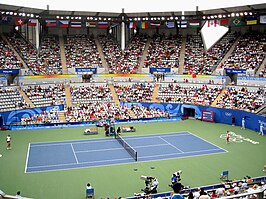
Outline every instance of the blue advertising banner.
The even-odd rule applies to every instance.
[[[167,73],[171,72],[171,68],[150,68],[150,73],[159,72],[163,73]]]
[[[246,70],[244,69],[224,69],[226,70],[226,74],[246,74]]]
[[[31,117],[36,114],[41,114],[43,110],[44,111],[48,111],[48,112],[53,109],[55,109],[60,110],[58,111],[64,110],[64,105],[57,105],[55,106],[51,106],[35,108],[25,109],[11,111],[5,112],[0,112],[1,117],[2,115],[3,120],[3,124],[6,125],[15,124],[21,122],[21,118],[30,117]]]
[[[77,73],[82,72],[88,72],[97,73],[97,68],[75,68],[75,69]]]
[[[0,74],[18,74],[19,73],[19,69],[0,69]]]
[[[245,128],[246,128],[259,132],[260,128],[264,129],[264,135],[266,132],[266,117],[252,113],[240,110],[236,110],[230,109],[219,108],[186,104],[177,104],[157,103],[121,103],[121,105],[131,108],[132,105],[136,107],[136,105],[141,107],[143,106],[149,108],[154,108],[158,110],[161,110],[168,111],[171,116],[181,116],[185,115],[185,109],[194,109],[195,113],[195,118],[201,120],[202,116],[202,111],[213,111],[214,113],[214,122],[218,123],[222,123],[232,125],[233,119],[234,118],[234,122],[236,126],[242,126],[242,121],[244,118],[245,122]]]

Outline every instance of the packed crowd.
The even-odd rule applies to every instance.
[[[51,84],[49,85],[40,85],[30,86],[26,86],[22,88],[25,93],[36,107],[47,106],[57,105],[61,104],[65,104],[65,91],[64,84]]]
[[[163,103],[178,103],[191,104],[195,104],[207,106],[210,106],[218,96],[219,94],[222,90],[222,86],[218,86],[214,85],[213,86],[207,85],[183,85],[174,83],[170,83],[168,84],[161,84],[160,87],[158,95],[158,100]]]
[[[238,109],[253,112],[261,106],[266,103],[265,93],[265,89],[259,88],[236,87],[229,87],[218,102],[217,101],[217,106],[222,108],[233,109]]]
[[[104,53],[105,59],[108,65],[109,73],[114,74],[112,73],[116,73],[116,65],[122,53],[121,48],[120,50],[119,45],[117,41],[112,37],[111,36],[99,35],[98,37],[100,44],[101,44],[103,53]]]
[[[146,35],[135,35],[131,40],[124,51],[122,52],[119,47],[118,43],[113,38],[109,36],[105,36],[101,35],[100,37],[99,35],[99,40],[102,46],[104,55],[108,65],[109,69],[109,73],[129,73],[133,74],[137,73],[140,65],[140,59],[142,56],[148,36]]]
[[[144,102],[151,101],[154,89],[154,84],[148,83],[142,83],[124,84],[118,84],[118,83],[114,85],[114,86],[119,99],[119,101],[126,102]]]
[[[19,61],[13,51],[9,47],[7,43],[3,40],[1,36],[0,37],[0,68],[3,69],[19,69],[23,68],[23,64]]]
[[[154,35],[148,49],[148,53],[143,67],[158,68],[178,68],[179,64],[179,60],[181,47],[181,39],[182,37],[178,35],[172,35],[166,36],[163,34],[159,34],[161,35]]]
[[[67,64],[68,69],[69,68],[74,68],[78,67],[83,68],[94,67],[101,66],[102,63],[99,54],[95,40],[93,36],[83,35],[67,35],[65,39],[65,52]]]
[[[39,124],[52,123],[58,123],[60,122],[59,118],[58,111],[57,109],[52,109],[49,111],[43,111],[39,114],[35,114],[31,117],[22,117],[21,120],[21,125]]]
[[[205,51],[203,43],[200,35],[188,36],[187,39],[185,57],[184,72],[182,73],[191,74],[200,74],[211,75],[223,58],[228,51],[235,40],[238,34],[236,33],[228,33],[221,39],[212,47],[207,51]]]
[[[38,75],[39,75],[62,74],[62,70],[60,52],[59,42],[57,36],[49,35],[51,36],[43,36],[38,50],[30,43],[18,34],[14,33],[15,34],[9,35],[8,34],[7,38],[12,45],[13,45],[15,49],[20,55],[28,66],[28,67],[32,72],[33,74]]]
[[[123,106],[118,106],[113,103],[108,102],[108,103],[98,101],[100,102],[92,102],[80,104],[75,105],[77,106],[68,107],[65,111],[66,122],[76,122],[91,121],[104,120],[108,120],[112,118],[117,119],[129,119],[130,117],[129,109]]]
[[[18,90],[14,87],[1,87],[0,90],[0,112],[17,110],[20,109],[24,109],[29,108],[29,104],[27,104],[23,97],[20,94]]]
[[[109,85],[105,84],[93,84],[79,85],[75,84],[77,85],[72,85],[70,88],[70,90],[72,98],[72,104],[78,106],[81,104],[87,104],[95,102],[108,102],[112,101],[113,98],[110,89]]]
[[[237,44],[233,52],[221,67],[228,68],[250,69],[258,69],[258,68],[262,63],[265,57],[266,53],[265,54],[266,50],[265,44],[266,40],[266,35],[265,33],[253,32],[248,32],[243,35],[242,35]]]

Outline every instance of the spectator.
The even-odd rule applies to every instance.
[[[172,186],[174,193],[168,198],[170,199],[184,199],[184,196],[180,194],[181,190],[183,189],[183,185],[180,183],[178,182],[172,185],[174,186]]]
[[[18,190],[15,197],[18,198],[22,198],[21,194],[20,196],[21,192],[19,191]]]

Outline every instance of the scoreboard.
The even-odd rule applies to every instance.
[[[212,111],[207,110],[203,110],[202,113],[202,121],[210,122],[214,122],[214,112]]]

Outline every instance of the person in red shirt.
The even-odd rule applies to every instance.
[[[230,139],[230,133],[231,132],[227,131],[226,136],[226,144],[229,143]]]

